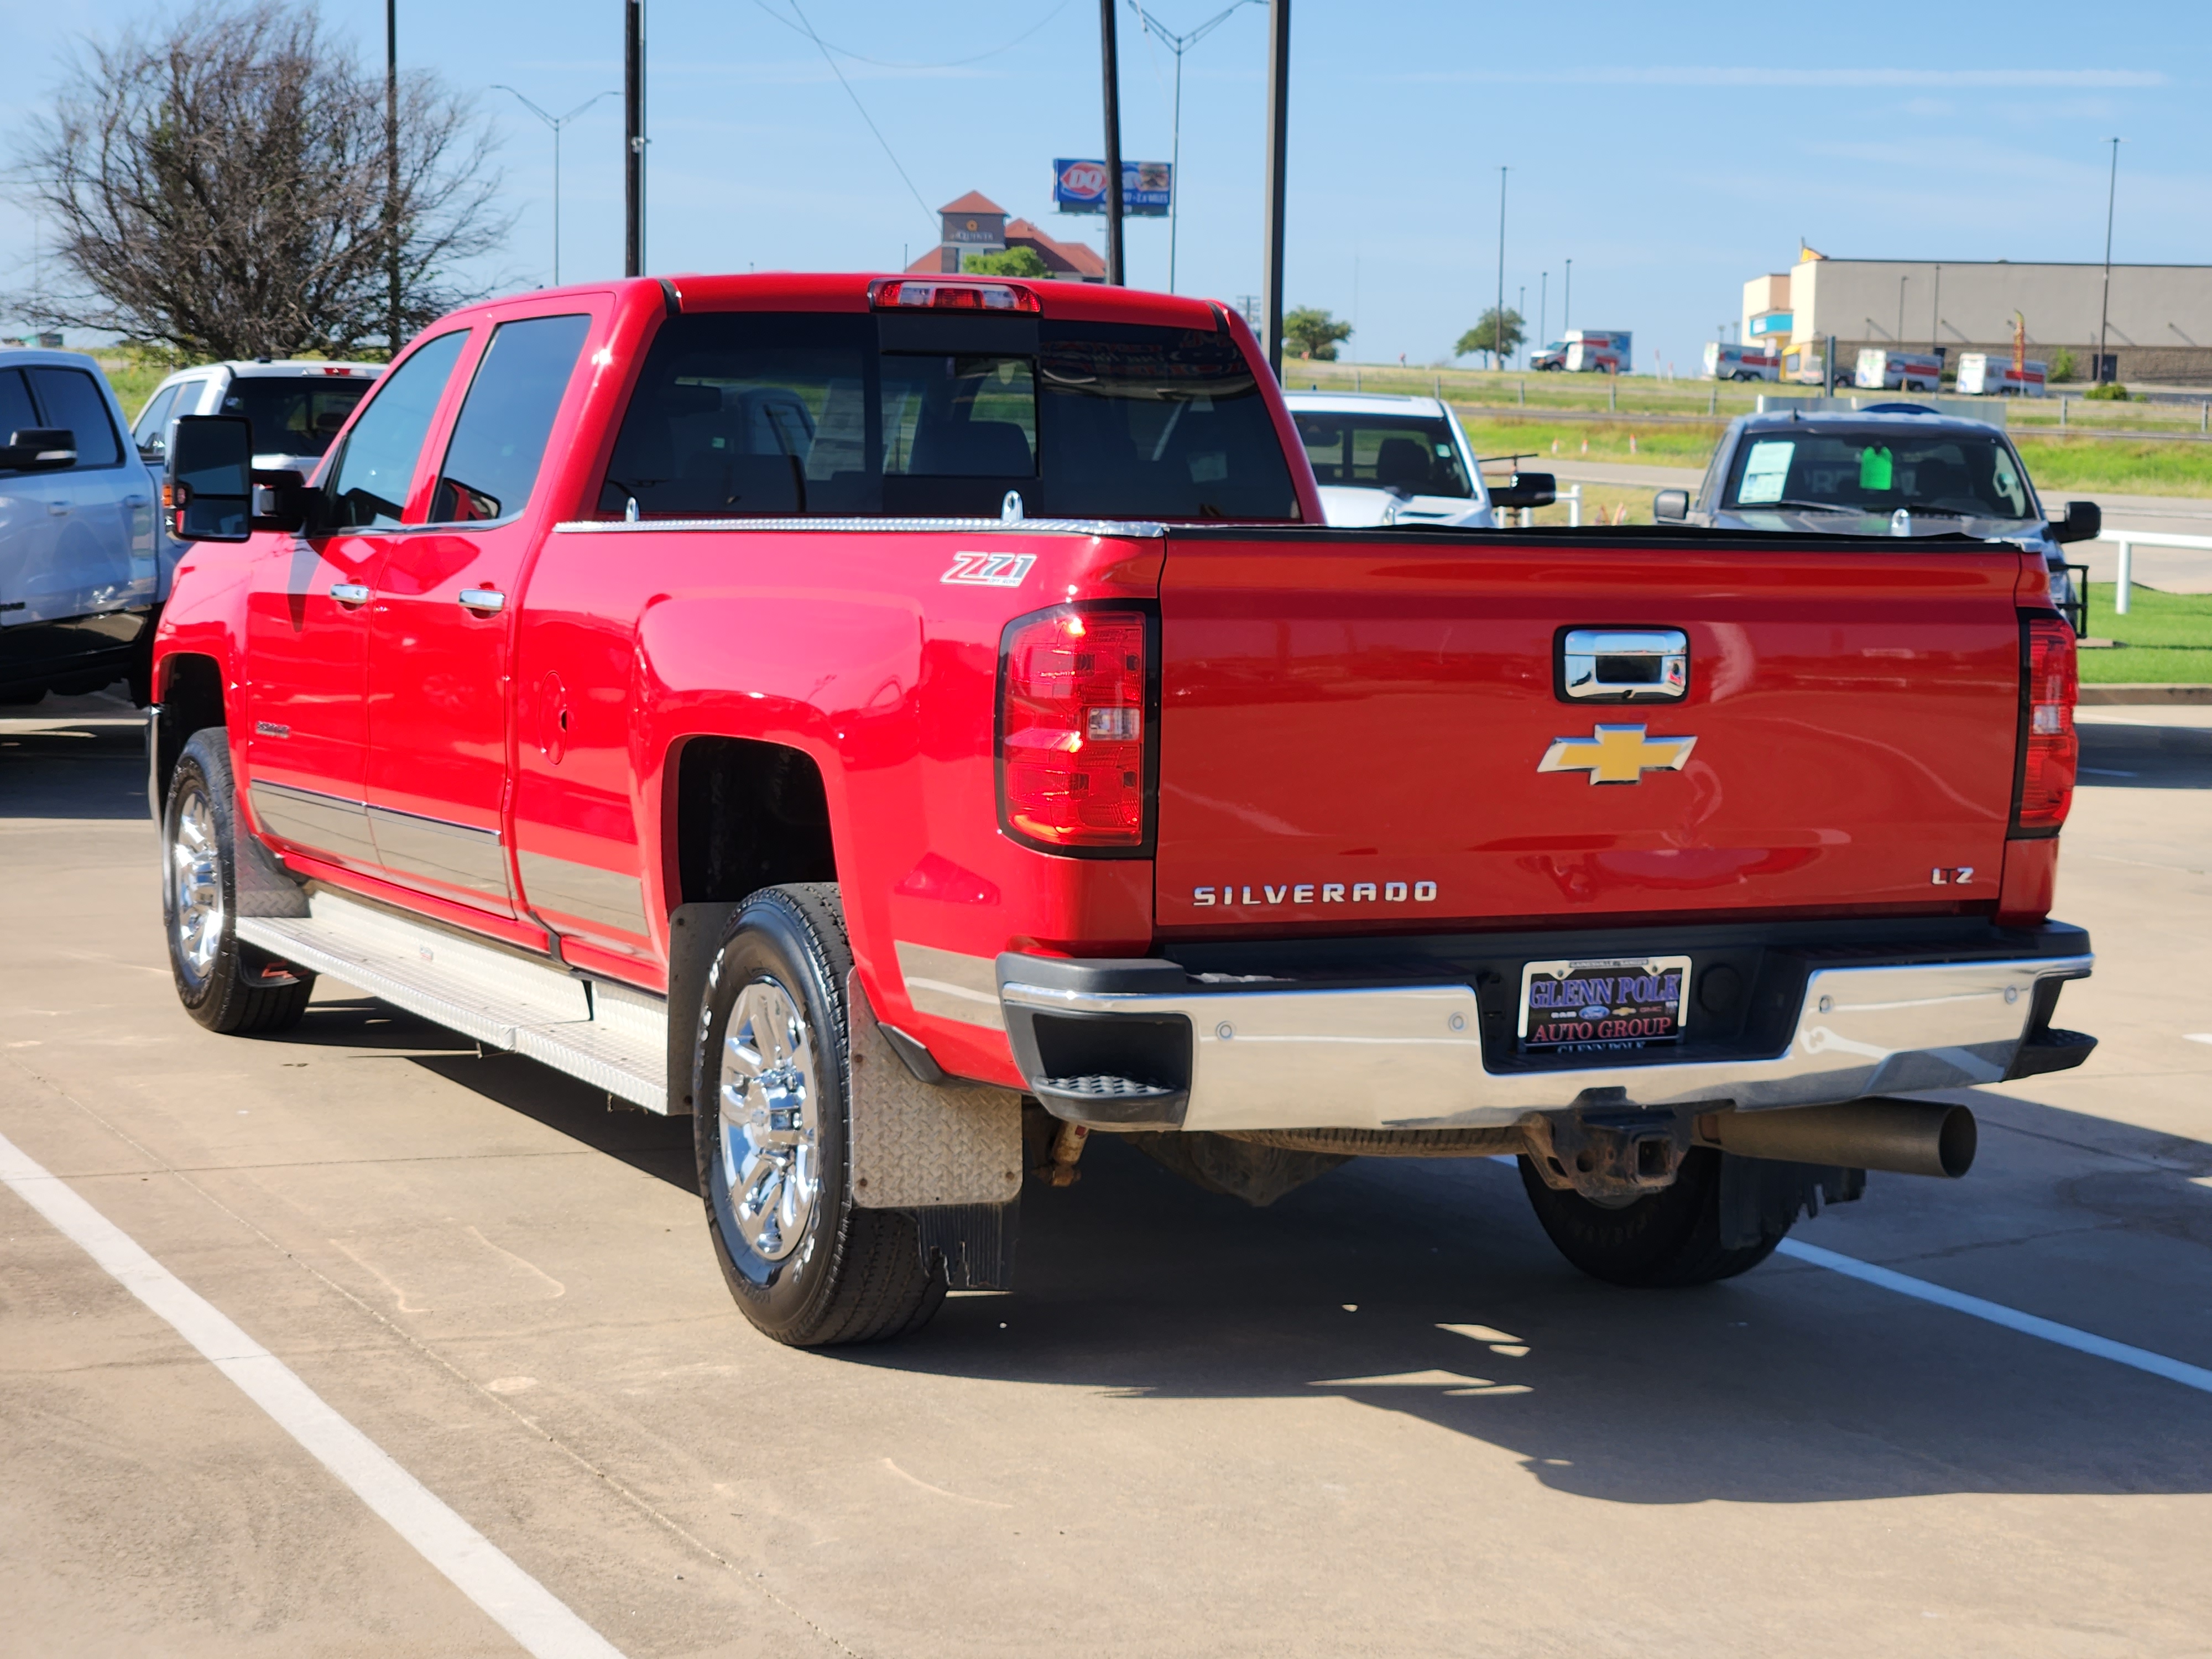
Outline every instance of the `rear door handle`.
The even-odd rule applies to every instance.
[[[352,583],[333,584],[329,590],[330,597],[342,605],[351,607],[367,604],[372,596],[370,588],[365,585]]]
[[[66,516],[71,510],[71,503],[66,501],[53,501],[47,503],[49,514],[54,516]]]
[[[502,610],[506,602],[506,595],[499,590],[485,588],[470,588],[460,591],[458,597],[459,605],[474,613],[487,617],[496,614]]]

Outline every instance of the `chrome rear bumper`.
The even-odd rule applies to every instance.
[[[1172,963],[1117,964],[1139,971],[1115,977],[1154,982],[1106,990],[1067,984],[1069,964],[1009,953],[998,960],[1000,999],[1017,1060],[1040,1099],[1059,1115],[1108,1127],[1218,1131],[1304,1128],[1431,1129],[1511,1125],[1528,1114],[1593,1106],[1668,1108],[1729,1102],[1741,1110],[1829,1104],[1876,1094],[1995,1083],[2022,1069],[2022,1050],[2049,1018],[2057,981],[2087,976],[2094,958],[2087,954],[1816,968],[1808,972],[1788,1043],[1782,1052],[1626,1064],[1493,1063],[1485,1054],[1476,992],[1465,983],[1402,984],[1350,988],[1221,988],[1189,983]],[[1039,1046],[1038,1017],[1046,1020],[1046,1042],[1109,1055],[1121,1024],[1158,1054],[1164,1035],[1188,1023],[1188,1073],[1182,1086],[1115,1091],[1110,1067],[1082,1080],[1053,1075]]]

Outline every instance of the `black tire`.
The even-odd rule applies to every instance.
[[[788,1346],[815,1347],[890,1340],[921,1328],[942,1305],[947,1285],[942,1270],[924,1268],[915,1218],[902,1212],[858,1208],[852,1201],[848,1131],[850,1073],[844,990],[853,962],[836,884],[795,884],[757,890],[732,917],[706,984],[694,1063],[695,1132],[699,1182],[715,1255],[733,1298],[755,1328]],[[724,1138],[724,1109],[754,1099],[749,1125]],[[770,1030],[781,1029],[788,1061],[769,1067]],[[732,1027],[742,998],[744,1006],[734,1045]]]
[[[301,1019],[313,989],[314,975],[287,967],[234,935],[237,910],[234,790],[225,728],[212,726],[189,738],[171,778],[162,821],[164,933],[179,998],[195,1021],[220,1034],[269,1035],[290,1030]]]
[[[1721,1156],[1708,1148],[1693,1148],[1686,1154],[1674,1184],[1616,1208],[1598,1205],[1574,1192],[1556,1190],[1546,1185],[1526,1155],[1518,1159],[1522,1180],[1545,1232],[1570,1263],[1595,1278],[1631,1288],[1663,1288],[1708,1284],[1742,1273],[1768,1258],[1789,1231],[1787,1226],[1751,1247],[1729,1248],[1721,1243],[1719,1220]]]

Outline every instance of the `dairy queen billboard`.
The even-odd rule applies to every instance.
[[[1103,161],[1055,160],[1054,194],[1058,212],[1104,214],[1107,200],[1107,173]],[[1171,167],[1169,163],[1123,161],[1123,210],[1126,216],[1166,216],[1170,210],[1172,192]]]

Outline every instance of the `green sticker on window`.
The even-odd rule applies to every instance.
[[[1863,489],[1887,491],[1893,488],[1893,463],[1891,451],[1887,447],[1873,446],[1862,451],[1859,484]]]

